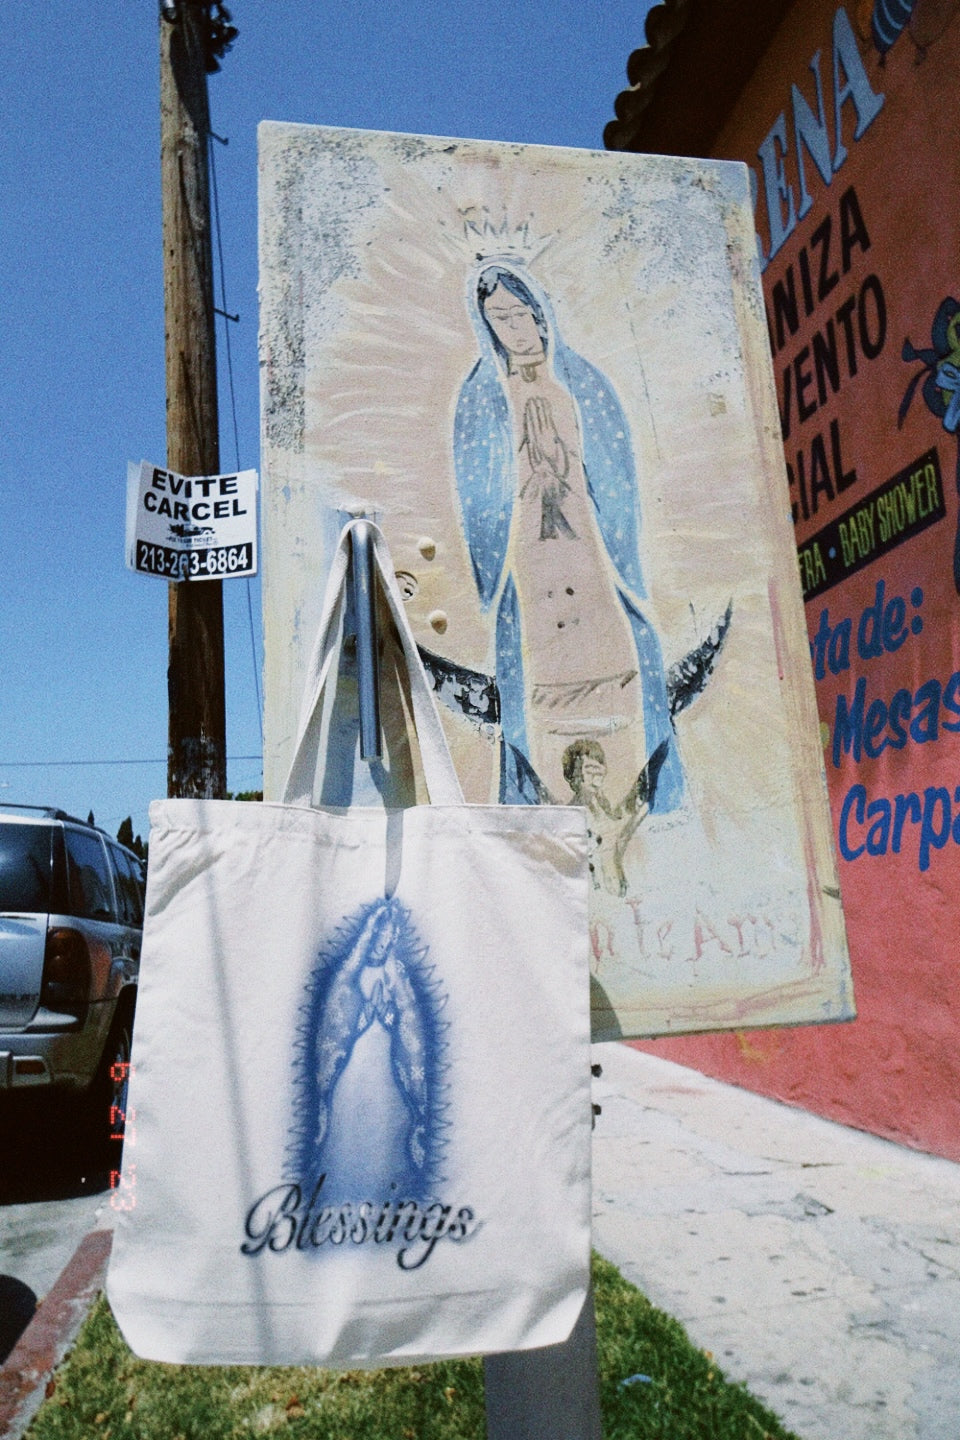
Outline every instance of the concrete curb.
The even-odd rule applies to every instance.
[[[20,1440],[43,1400],[55,1370],[72,1344],[87,1314],[103,1285],[112,1243],[112,1231],[95,1229],[85,1237],[41,1304],[0,1371],[0,1436],[7,1440]]]

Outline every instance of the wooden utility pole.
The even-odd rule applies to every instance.
[[[210,50],[210,4],[202,0],[161,0],[160,42],[161,161],[165,312],[167,422],[167,468],[187,476],[219,473],[218,416],[208,154],[210,128],[206,70],[217,67]],[[226,794],[226,758],[222,581],[207,580],[169,584],[168,752],[168,795],[221,798]]]

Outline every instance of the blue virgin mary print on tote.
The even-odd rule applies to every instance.
[[[445,1022],[440,1018],[444,1000],[407,909],[395,899],[379,899],[357,910],[321,950],[308,983],[296,1058],[290,1176],[306,1191],[322,1177],[325,1203],[377,1201],[392,1195],[420,1202],[436,1193],[443,1151]]]

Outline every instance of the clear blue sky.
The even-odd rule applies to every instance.
[[[146,837],[148,801],[165,792],[167,731],[167,584],[123,568],[126,461],[166,462],[156,0],[114,0],[87,6],[58,2],[15,6],[5,18],[0,167],[3,230],[0,464],[0,801],[55,804],[115,830],[126,814]],[[489,9],[459,0],[331,3],[320,0],[236,0],[230,6],[240,37],[210,84],[213,129],[230,143],[215,146],[228,306],[241,320],[230,328],[240,450],[235,446],[222,327],[219,332],[222,467],[259,467],[257,346],[256,125],[268,119],[598,148],[631,51],[642,44],[650,0],[525,0]],[[225,583],[228,785],[235,790],[261,787],[256,675],[262,662],[259,580],[249,585],[257,652],[254,660],[246,581]]]

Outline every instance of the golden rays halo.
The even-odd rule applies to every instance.
[[[492,160],[461,169],[428,162],[391,169],[389,188],[382,196],[359,273],[337,281],[340,315],[335,327],[313,337],[306,403],[306,447],[313,463],[349,506],[372,502],[386,514],[423,514],[425,500],[453,502],[452,418],[460,386],[479,356],[468,301],[468,286],[484,260],[511,260],[532,273],[557,303],[562,322],[579,329],[596,307],[595,257],[589,253],[595,221],[587,204],[557,190],[551,168],[535,176]]]

